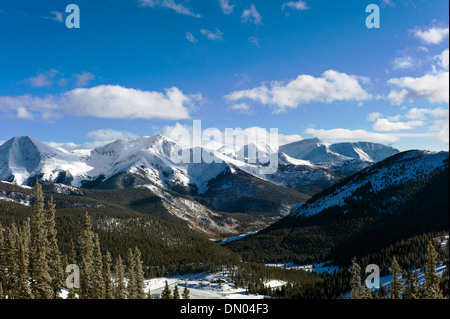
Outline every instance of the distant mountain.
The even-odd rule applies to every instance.
[[[307,262],[318,262],[331,259],[348,262],[349,258],[380,249],[396,241],[427,232],[449,230],[449,177],[448,172],[449,152],[436,153],[423,151],[408,151],[390,157],[338,182],[331,187],[317,194],[307,201],[294,207],[288,216],[256,234],[228,244],[230,248],[243,254],[246,259],[254,261],[281,261],[286,262],[293,261],[300,264]]]
[[[215,150],[200,148],[186,149],[164,136],[159,135],[151,137],[116,141],[92,150],[68,151],[50,146],[28,137],[15,137],[0,146],[0,179],[18,185],[33,186],[37,178],[42,183],[58,183],[80,188],[97,189],[120,189],[144,186],[154,186],[176,192],[183,196],[192,196],[211,209],[228,212],[247,212],[275,216],[287,214],[292,206],[299,202],[304,202],[311,196],[340,180],[398,151],[383,145],[368,143],[348,143],[328,145],[317,139],[306,140],[283,146],[278,150],[272,146],[264,143],[249,143],[236,152],[226,147]],[[277,155],[278,169],[275,174],[265,174],[261,170],[273,154]],[[174,162],[172,155],[180,150],[184,150],[191,160],[191,164]],[[197,164],[192,161],[195,152],[208,156],[209,162],[204,158]]]

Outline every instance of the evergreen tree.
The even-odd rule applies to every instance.
[[[105,293],[105,298],[108,299],[114,299],[114,289],[112,279],[112,259],[111,255],[108,250],[104,258],[104,273]]]
[[[416,274],[412,271],[409,271],[407,275],[406,283],[404,289],[403,297],[406,299],[419,299],[420,297],[420,291],[419,282]]]
[[[133,252],[131,248],[129,248],[127,258],[127,267],[128,271],[127,272],[128,282],[127,287],[128,295],[128,299],[137,299],[138,294],[138,290],[136,276],[137,275],[135,269],[136,269],[135,264],[135,260]]]
[[[352,262],[350,269],[350,285],[351,289],[350,296],[351,299],[358,299],[359,296],[358,293],[361,287],[361,277],[360,272],[361,274],[361,268],[357,262],[355,257],[354,259],[353,257]]]
[[[180,296],[178,286],[176,283],[174,288],[173,295],[173,299],[180,299]]]
[[[93,299],[104,299],[106,294],[106,290],[105,285],[103,271],[103,257],[101,252],[100,243],[98,235],[94,233],[94,261],[93,284]]]
[[[135,259],[134,266],[135,277],[136,297],[138,299],[145,299],[146,295],[144,290],[145,286],[144,279],[144,274],[142,261],[141,257],[141,253],[137,247],[135,248],[134,259]]]
[[[401,270],[397,261],[396,257],[394,255],[390,271],[393,276],[393,278],[391,282],[390,295],[390,299],[400,299],[402,298],[401,291],[402,291],[401,284],[400,275],[401,277]]]
[[[61,261],[61,256],[57,241],[57,235],[55,219],[56,212],[54,203],[53,202],[53,197],[50,197],[50,199],[47,203],[46,210],[45,209],[46,219],[47,241],[48,247],[47,254],[47,258],[49,262],[49,274],[51,278],[50,284],[52,288],[53,292],[53,298],[59,298],[59,294],[60,294],[64,276],[64,270]]]
[[[18,281],[16,276],[18,272],[19,266],[17,258],[19,252],[18,237],[18,230],[14,222],[7,230],[5,246],[6,254],[6,266],[4,291],[9,299],[14,299],[17,297],[18,285]]]
[[[80,264],[80,299],[93,299],[95,295],[95,285],[94,280],[95,276],[94,261],[94,234],[92,231],[91,219],[87,213],[85,213],[82,224],[82,229],[79,238],[80,255],[81,259]]]
[[[126,299],[126,295],[125,274],[125,269],[121,256],[119,255],[116,260],[116,262],[114,268],[114,276],[115,274],[114,283],[114,299]]]
[[[182,298],[185,299],[190,299],[190,292],[187,286],[187,282],[185,282],[184,289],[182,294]]]
[[[16,275],[18,281],[17,294],[16,298],[25,299],[32,299],[33,297],[29,283],[29,258],[30,236],[30,225],[28,220],[21,228],[17,242],[18,244],[18,251],[19,255],[18,266],[18,272]]]
[[[161,294],[161,299],[172,299],[171,289],[170,291],[170,289],[167,281],[165,281],[165,286]]]
[[[440,278],[436,271],[438,255],[436,251],[432,241],[430,241],[427,248],[426,267],[425,276],[425,280],[423,290],[424,295],[422,296],[426,299],[442,299],[443,297],[442,293],[440,289]]]
[[[49,299],[54,295],[52,287],[48,260],[48,247],[46,223],[46,219],[44,213],[44,199],[42,187],[36,180],[35,193],[35,202],[33,206],[33,214],[30,227],[31,237],[30,265],[31,285],[32,293],[36,299]]]

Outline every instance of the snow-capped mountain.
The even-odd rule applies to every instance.
[[[290,210],[289,206],[304,201],[310,196],[330,186],[342,178],[370,165],[398,151],[386,146],[369,143],[347,143],[331,145],[326,144],[317,139],[306,140],[283,146],[279,149],[265,143],[251,143],[235,151],[228,147],[218,147],[214,150],[198,147],[189,149],[162,135],[157,136],[117,141],[91,150],[77,150],[69,151],[51,146],[28,137],[15,137],[0,146],[0,179],[18,185],[33,186],[37,178],[42,183],[58,183],[82,188],[119,189],[150,185],[204,199],[204,204],[209,204],[215,209],[227,211],[238,209],[246,209],[244,201],[261,210],[274,204],[275,194],[282,199],[270,209],[285,214]],[[274,158],[277,159],[277,171],[273,174],[266,174],[260,169]],[[299,193],[288,191],[289,196],[281,196],[287,189],[291,189]],[[174,154],[180,156],[184,161],[174,160]],[[266,202],[267,197],[273,197],[273,201]],[[256,198],[260,198],[256,204],[252,201]],[[230,195],[236,201],[233,205]]]
[[[401,187],[405,188],[409,187],[413,187],[421,181],[426,180],[438,172],[444,170],[449,158],[448,152],[442,152],[438,153],[422,151],[408,151],[389,158],[358,173],[338,183],[304,204],[300,204],[293,208],[290,214],[292,216],[312,216],[333,207],[346,211],[349,204],[353,205],[358,201],[363,200],[367,210],[375,203],[370,203],[371,198],[379,197],[383,196],[384,201],[377,203],[379,211],[387,209],[394,210],[397,205],[401,205],[405,198],[405,194],[397,194],[394,190]]]

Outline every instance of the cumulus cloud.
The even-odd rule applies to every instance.
[[[372,129],[376,131],[390,132],[395,131],[406,130],[410,130],[418,126],[422,126],[425,124],[423,121],[419,121],[397,122],[391,121],[388,119],[384,118],[380,118],[373,124]]]
[[[173,87],[162,92],[131,89],[116,85],[104,85],[91,88],[79,88],[56,95],[50,95],[43,97],[37,97],[29,95],[19,96],[0,96],[0,111],[8,116],[19,117],[18,110],[21,108],[43,119],[55,119],[68,114],[83,117],[90,117],[116,119],[148,119],[173,120],[190,119],[189,107],[202,100],[201,95],[186,95],[177,88]]]
[[[410,77],[394,78],[389,80],[388,83],[398,88],[391,91],[388,97],[393,103],[399,105],[406,101],[414,101],[422,99],[426,99],[432,103],[449,103],[449,72],[439,71],[438,72],[430,73],[418,78]]]
[[[176,3],[175,0],[139,0],[140,7],[141,6],[145,6],[154,8],[158,7],[165,8],[173,10],[177,13],[181,14],[195,17],[199,18],[202,16],[199,14],[193,13],[191,10],[182,4]]]
[[[256,25],[258,25],[262,23],[262,17],[258,11],[257,10],[254,4],[251,4],[250,8],[244,10],[241,16],[241,19],[243,23],[252,23]]]
[[[309,75],[300,75],[294,80],[286,84],[279,82],[272,82],[270,86],[262,86],[247,90],[234,91],[224,97],[230,102],[234,102],[242,100],[250,100],[265,105],[271,105],[276,107],[275,112],[282,112],[288,109],[297,108],[300,104],[304,104],[316,102],[323,102],[330,103],[334,101],[358,101],[360,102],[372,99],[371,95],[363,89],[360,82],[366,83],[366,79],[360,77],[349,75],[332,70],[328,70],[322,74],[322,76],[317,78]]]
[[[410,31],[415,37],[419,39],[426,44],[439,44],[444,41],[445,38],[448,37],[449,33],[449,28],[447,27],[439,27],[433,26],[435,27],[417,27],[414,29]]]
[[[53,85],[53,80],[59,73],[60,72],[54,69],[37,73],[37,75],[36,76],[25,79],[23,82],[30,85],[30,86],[37,87],[49,87]]]
[[[312,135],[320,139],[328,141],[361,141],[379,143],[393,143],[398,141],[398,137],[392,134],[376,133],[364,130],[353,130],[341,128],[327,130],[321,129],[308,128],[304,133]]]

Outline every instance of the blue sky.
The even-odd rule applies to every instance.
[[[338,1],[312,0],[119,0],[99,1],[4,0],[0,4],[0,142],[19,135],[27,135],[46,142],[94,145],[118,138],[131,138],[170,132],[176,126],[191,127],[194,120],[201,120],[203,128],[279,129],[281,143],[317,136],[327,142],[369,141],[392,145],[402,150],[413,149],[448,150],[449,70],[448,62],[449,4],[448,0],[360,0]],[[66,28],[66,6],[73,3],[80,7],[80,29]],[[380,9],[380,29],[366,28],[366,7],[376,3]]]

